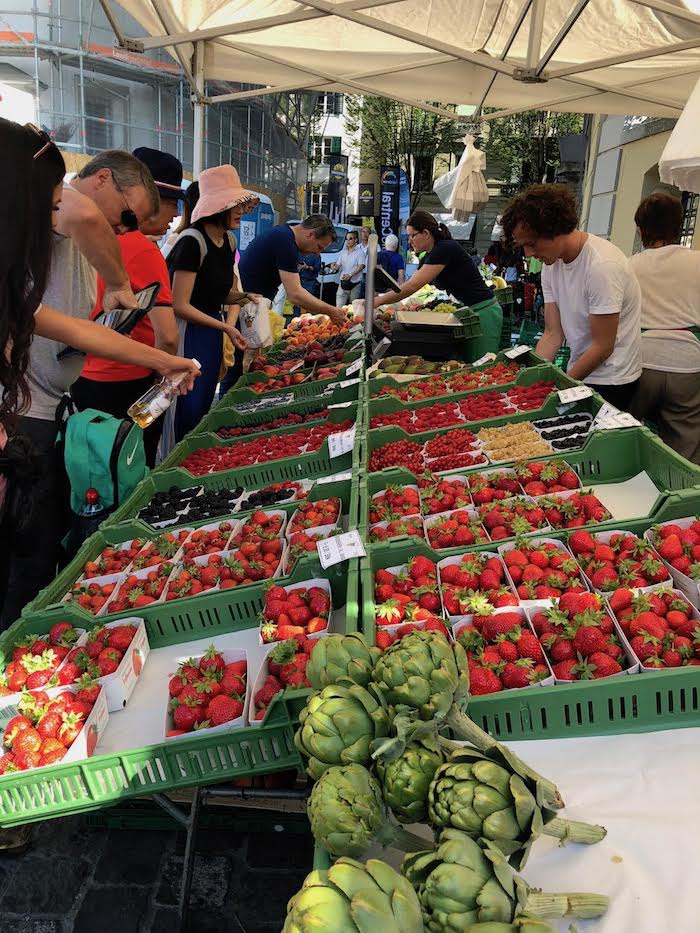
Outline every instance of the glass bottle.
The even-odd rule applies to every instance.
[[[189,376],[189,372],[185,372],[174,378],[164,377],[150,388],[130,406],[127,413],[137,425],[143,429],[147,428],[161,415],[168,409],[177,394],[176,390],[182,381]],[[200,363],[195,359],[191,359],[196,366],[201,369]]]

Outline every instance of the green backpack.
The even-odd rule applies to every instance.
[[[70,486],[70,504],[72,512],[79,514],[84,505],[86,491],[92,487],[97,491],[101,507],[111,511],[124,501],[149,471],[146,464],[142,429],[129,420],[123,420],[93,409],[88,409],[72,415],[64,424],[64,463]]]

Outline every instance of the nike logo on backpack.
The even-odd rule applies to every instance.
[[[131,454],[127,456],[126,461],[127,466],[130,466],[133,460],[137,450],[139,441],[137,440],[131,453]]]

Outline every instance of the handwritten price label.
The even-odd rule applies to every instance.
[[[333,483],[352,479],[352,471],[345,471],[343,472],[334,474],[330,476],[320,478],[316,480],[316,485],[323,484]]]
[[[593,395],[593,391],[588,386],[582,385],[559,391],[558,394],[559,400],[564,404],[576,402],[583,400]]]
[[[496,358],[496,354],[490,352],[485,354],[477,360],[474,361],[472,365],[475,366],[483,365],[483,364],[494,361]]]
[[[337,388],[345,388],[351,386],[357,385],[360,383],[360,379],[352,379],[348,380],[344,380],[340,382],[332,383],[327,387],[327,391]]]
[[[510,359],[515,359],[520,356],[530,351],[531,347],[524,345],[518,345],[509,350],[505,351],[505,356]]]
[[[360,357],[349,365],[346,370],[346,375],[349,376],[357,372],[361,372],[363,368],[364,364],[364,360]]]
[[[356,430],[354,426],[345,431],[329,435],[327,439],[328,441],[329,457],[335,458],[343,455],[352,452],[354,447]]]
[[[323,540],[317,541],[317,549],[321,565],[324,570],[338,563],[352,559],[366,556],[366,552],[358,531],[351,531],[344,534]]]

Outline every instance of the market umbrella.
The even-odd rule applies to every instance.
[[[672,132],[659,161],[659,177],[664,183],[671,184],[683,191],[700,193],[700,136],[697,129],[700,118],[700,80],[695,86],[677,123]]]
[[[434,187],[435,192],[456,221],[465,222],[469,220],[470,216],[483,208],[489,200],[488,190],[484,174],[486,163],[485,153],[475,147],[473,136],[467,134],[463,140],[465,147],[458,166],[437,180]]]

